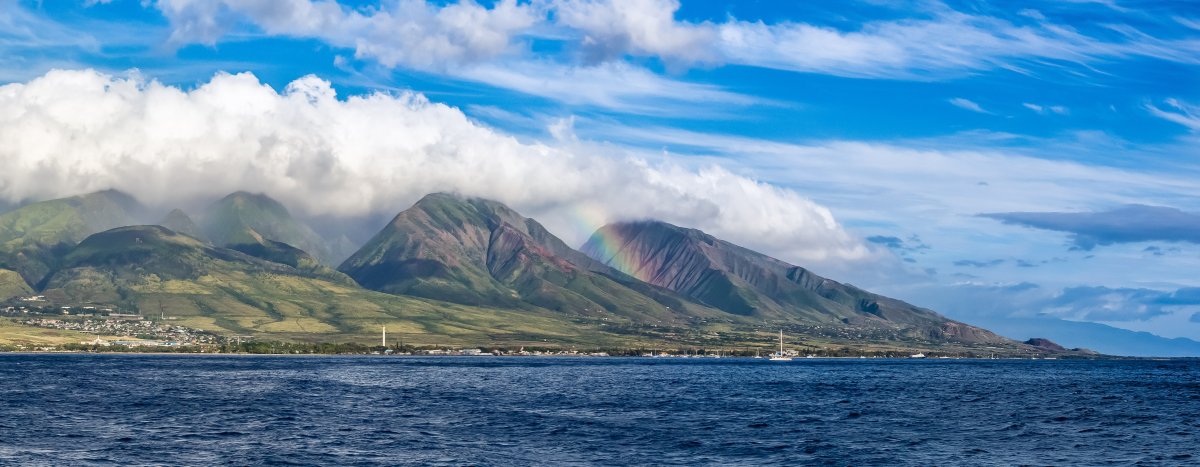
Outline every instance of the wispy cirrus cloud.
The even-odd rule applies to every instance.
[[[1058,105],[1043,105],[1025,102],[1027,103],[1022,103],[1022,106],[1038,114],[1050,114],[1065,115],[1069,114],[1069,110],[1067,107]]]
[[[657,57],[669,62],[689,62],[700,65],[732,64],[843,76],[878,78],[934,79],[988,69],[1021,69],[1045,66],[1049,62],[1085,64],[1113,58],[1147,57],[1184,63],[1199,63],[1200,40],[1158,38],[1128,26],[1114,25],[1119,37],[1099,37],[1047,20],[1043,14],[1025,15],[1025,22],[962,12],[931,2],[912,17],[864,22],[856,28],[837,28],[817,24],[787,21],[769,24],[762,21],[687,22],[673,19],[680,5],[676,0],[637,1],[637,14],[628,14],[632,2],[617,0],[599,1],[567,0],[550,3],[555,11],[568,18],[584,17],[588,20],[565,24],[579,29],[591,48],[605,50],[608,57],[626,54]]]
[[[331,0],[298,0],[276,1],[248,0],[157,0],[153,4],[171,23],[173,30],[169,41],[178,45],[193,43],[213,45],[239,24],[250,23],[269,35],[316,38],[335,46],[354,49],[356,57],[374,60],[388,67],[402,66],[428,70],[439,70],[451,66],[488,60],[509,52],[512,39],[535,25],[541,18],[536,8],[510,0],[500,0],[489,8],[472,1],[462,1],[440,6],[423,0],[401,0],[369,8],[355,9]]]
[[[250,24],[268,35],[318,39],[336,47],[352,49],[356,59],[372,61],[389,68],[407,68],[436,73],[565,103],[638,114],[713,115],[713,111],[701,112],[702,104],[745,106],[766,101],[722,89],[717,86],[681,81],[623,61],[598,58],[582,64],[529,53],[519,38],[533,36],[548,24],[547,12],[556,6],[543,2],[519,3],[514,0],[502,0],[489,7],[470,1],[441,4],[419,0],[402,0],[369,8],[352,8],[330,0],[297,0],[274,2],[251,0],[160,0],[154,3],[172,25],[171,43],[178,45],[193,43],[214,45],[238,25]],[[565,8],[553,18],[559,23],[586,27],[589,21],[608,21],[592,15],[598,11]],[[665,26],[661,21],[649,25],[648,33],[675,42],[678,31],[649,32]],[[621,14],[637,16],[641,2],[622,4]],[[619,39],[608,37],[594,43],[598,47]],[[695,44],[683,41],[678,51]]]
[[[1027,73],[1037,68],[1071,66],[1085,72],[1108,60],[1144,57],[1179,63],[1200,64],[1200,38],[1159,38],[1127,25],[1113,24],[1106,27],[1107,34],[1088,33],[1032,13],[1009,19],[959,11],[939,3],[926,3],[900,17],[866,21],[856,25],[833,26],[786,20],[768,23],[762,20],[687,21],[676,18],[681,4],[676,0],[541,0],[528,3],[502,0],[489,7],[467,0],[445,3],[422,0],[401,0],[368,7],[353,7],[330,0],[297,0],[266,2],[259,0],[158,0],[152,4],[171,22],[173,44],[215,44],[233,29],[248,26],[268,35],[318,39],[339,48],[353,49],[357,59],[375,61],[385,66],[434,71],[460,70],[457,75],[499,79],[499,84],[533,80],[550,83],[553,78],[531,71],[519,80],[511,75],[524,69],[498,63],[512,57],[519,63],[560,62],[568,69],[641,57],[654,57],[674,69],[734,65],[861,78],[935,80],[1002,68]],[[549,53],[528,46],[534,39],[567,44]],[[570,51],[580,51],[577,62],[570,57]]]
[[[28,9],[13,1],[0,1],[0,81],[10,81],[31,78],[43,68],[55,66],[68,66],[73,63],[71,57],[81,54],[100,52],[101,42],[88,33],[76,30]]]
[[[714,108],[773,105],[770,101],[725,90],[717,86],[675,80],[623,62],[607,62],[589,66],[580,66],[544,61],[522,61],[504,64],[481,64],[455,70],[449,73],[460,78],[574,105],[618,110],[629,113],[671,116],[679,118],[712,117],[716,112]]]
[[[844,140],[819,140],[794,143],[659,127],[614,126],[590,121],[586,131],[614,141],[679,152],[710,155],[766,180],[786,185],[802,186],[848,213],[861,209],[877,220],[908,216],[919,217],[923,211],[952,212],[966,221],[980,212],[1031,211],[1042,206],[1114,205],[1133,204],[1153,193],[1159,199],[1200,199],[1200,187],[1193,178],[1200,175],[1200,165],[1178,164],[1167,171],[1145,166],[1111,166],[1045,157],[1061,150],[1054,141],[1033,140],[1040,149],[1010,148],[989,140],[987,135],[963,135],[972,145],[958,139],[879,142]],[[1172,147],[1171,152],[1191,154],[1188,146]],[[1066,145],[1071,151],[1082,152],[1093,150],[1083,146]],[[1116,143],[1104,139],[1100,147],[1112,148]],[[1136,157],[1135,151],[1126,151],[1125,161]],[[1097,192],[1097,183],[1107,188]]]
[[[977,113],[988,114],[992,113],[982,108],[978,103],[964,98],[959,97],[950,99],[948,101],[951,105]]]
[[[1160,107],[1156,105],[1148,103],[1146,107],[1152,115],[1184,126],[1193,132],[1200,131],[1200,106],[1194,105],[1174,98],[1170,98],[1163,101],[1164,107]]]

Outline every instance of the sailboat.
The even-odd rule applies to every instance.
[[[778,353],[770,357],[770,361],[792,361],[792,358],[786,355],[784,351],[783,336],[783,332],[781,329],[780,334],[780,349]]]

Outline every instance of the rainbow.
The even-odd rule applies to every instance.
[[[587,241],[595,250],[597,259],[622,272],[630,275],[647,283],[649,278],[632,252],[623,248],[624,240],[614,232],[602,228],[609,222],[608,213],[600,206],[593,204],[583,204],[570,210],[570,218],[578,233],[589,236]]]

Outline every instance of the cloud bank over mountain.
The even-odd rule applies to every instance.
[[[495,199],[566,222],[600,225],[607,221],[649,218],[700,228],[725,238],[793,260],[810,262],[860,260],[872,255],[863,242],[846,232],[829,210],[791,191],[746,178],[714,165],[693,167],[624,155],[615,157],[567,137],[558,143],[524,142],[473,122],[458,109],[434,103],[417,93],[375,94],[338,98],[329,83],[313,76],[297,79],[279,93],[250,74],[219,74],[190,91],[135,76],[121,77],[86,71],[54,71],[32,81],[0,87],[0,141],[0,198],[7,200],[42,199],[110,188],[126,191],[145,203],[165,207],[240,190],[267,192],[305,215],[342,217],[393,214],[428,192],[449,191]]]

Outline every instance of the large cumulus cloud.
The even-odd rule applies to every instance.
[[[752,180],[714,165],[697,167],[602,153],[603,145],[563,142],[525,142],[473,122],[458,109],[432,102],[418,93],[376,94],[339,98],[328,82],[312,76],[298,79],[279,92],[249,74],[219,74],[190,91],[131,76],[123,77],[88,71],[54,71],[28,82],[0,87],[0,199],[42,199],[108,188],[122,189],[149,204],[165,207],[240,190],[262,191],[276,197],[304,215],[337,218],[395,213],[428,192],[447,191],[496,199],[543,217],[570,241],[579,242],[585,231],[570,232],[568,226],[582,223],[591,229],[608,220],[654,218],[703,229],[715,235],[795,261],[835,262],[867,258],[871,251],[839,225],[829,210],[789,190]]]

